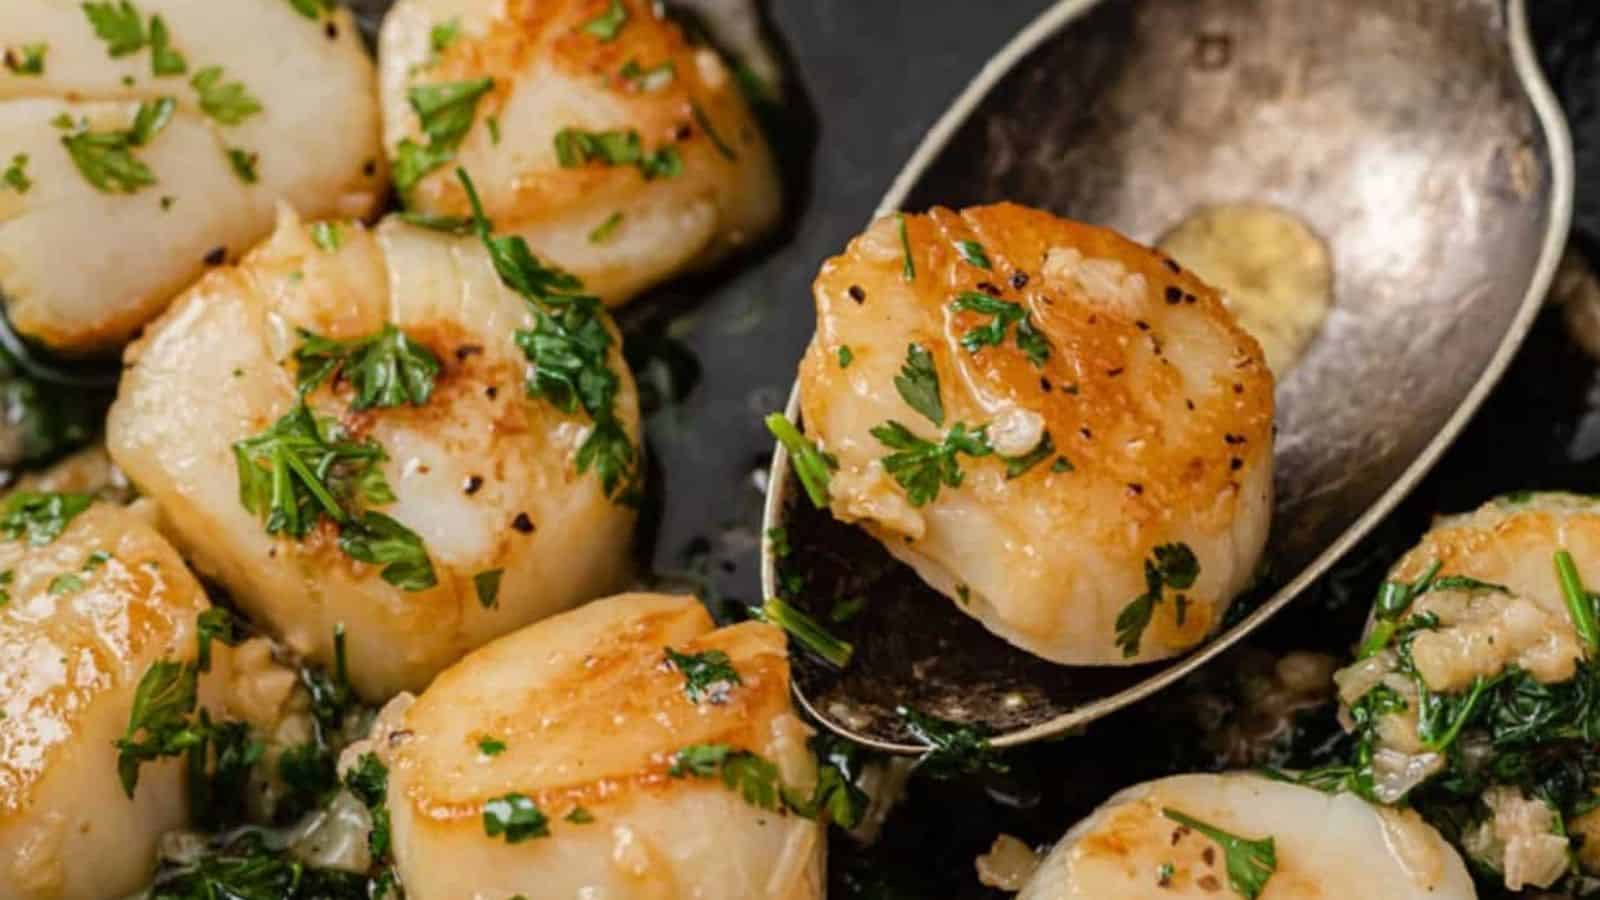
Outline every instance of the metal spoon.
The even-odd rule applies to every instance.
[[[1200,204],[1245,201],[1270,203],[1297,213],[1329,243],[1334,258],[1335,309],[1300,363],[1278,386],[1277,497],[1260,606],[1185,658],[1131,669],[1066,668],[1032,657],[988,633],[857,530],[809,507],[780,446],[771,467],[764,528],[784,527],[791,550],[780,565],[806,577],[793,601],[857,647],[842,673],[799,651],[794,666],[798,699],[819,720],[846,737],[891,752],[923,751],[896,708],[904,706],[976,726],[1002,747],[1059,735],[1147,696],[1194,671],[1274,615],[1364,536],[1424,475],[1476,410],[1523,340],[1553,275],[1571,215],[1572,161],[1566,126],[1531,51],[1523,0],[1062,0],[997,53],[929,134],[883,200],[878,212],[1012,200],[1109,226],[1149,243]],[[862,612],[843,624],[826,621],[834,600],[865,596]],[[779,562],[768,547],[763,554],[763,587],[769,597],[780,593]]]

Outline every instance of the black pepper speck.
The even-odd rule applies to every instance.
[[[469,496],[473,495],[479,491],[484,483],[484,479],[480,476],[476,475],[470,475],[465,482],[463,490],[465,494]]]
[[[205,255],[203,259],[204,263],[209,266],[215,266],[222,265],[226,260],[226,247],[220,246],[214,248]]]
[[[864,303],[866,296],[865,290],[858,285],[851,285],[848,289],[849,296],[858,304]]]
[[[516,531],[525,534],[531,534],[535,529],[534,524],[529,516],[525,512],[521,512],[513,519],[512,526]]]

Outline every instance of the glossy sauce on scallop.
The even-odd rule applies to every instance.
[[[131,800],[118,780],[116,740],[128,725],[135,689],[149,664],[161,659],[193,660],[197,616],[210,607],[203,592],[172,547],[134,512],[101,502],[72,517],[58,538],[38,546],[25,538],[0,540],[0,569],[5,580],[0,608],[0,870],[0,897],[4,900],[76,900],[126,894],[141,886],[154,868],[156,842],[162,832],[187,824],[189,814],[180,761],[174,759],[146,765]],[[213,647],[213,674],[225,670],[226,648]]]
[[[782,786],[808,792],[816,774],[805,740],[810,733],[790,708],[785,636],[773,626],[751,622],[715,630],[703,607],[692,598],[629,593],[592,603],[494,641],[443,673],[415,702],[403,696],[382,713],[373,742],[388,766],[396,859],[409,896],[425,899],[467,896],[599,896],[619,898],[814,898],[822,896],[823,827],[781,809],[758,806],[716,775],[690,776],[677,769],[676,758],[688,748],[718,746],[770,762]],[[546,820],[545,833],[514,839],[485,829],[491,804],[512,794],[531,802]],[[684,670],[669,661],[667,649],[686,656],[722,654],[734,673],[704,694],[691,696]],[[485,753],[486,739],[499,746]]]
[[[200,3],[183,0],[149,0],[107,12],[117,40],[102,39],[86,4],[14,0],[0,6],[0,30],[10,54],[43,46],[36,66],[0,67],[0,168],[17,164],[21,177],[0,193],[0,280],[11,320],[20,331],[55,348],[79,353],[109,349],[129,338],[211,265],[237,258],[271,231],[277,201],[289,201],[305,216],[364,216],[373,213],[386,191],[374,68],[347,9],[308,19],[287,2]],[[147,117],[143,136],[127,137],[139,129],[141,112]]]
[[[385,148],[394,162],[398,187],[410,208],[433,214],[463,214],[468,204],[452,169],[463,165],[478,181],[497,229],[524,235],[536,252],[581,276],[592,291],[614,306],[674,273],[704,267],[775,226],[780,209],[780,187],[772,156],[731,70],[712,48],[690,45],[678,25],[659,16],[660,5],[640,0],[401,0],[385,18],[380,45]],[[427,133],[427,91],[460,89],[477,96],[455,105],[472,119],[469,130],[449,137]],[[418,170],[407,159],[439,159]]]
[[[1271,508],[1273,383],[1258,346],[1228,315],[1213,291],[1169,260],[1116,234],[1012,204],[880,219],[823,268],[815,284],[818,329],[799,372],[804,431],[839,463],[831,478],[831,510],[840,520],[858,522],[930,583],[1003,638],[1047,659],[1072,664],[1125,664],[1169,657],[1199,642],[1216,627],[1230,600],[1253,576],[1264,545]],[[985,444],[945,453],[959,472],[917,483],[918,467],[893,454],[900,448],[948,448],[982,428]],[[1151,592],[1152,565],[1164,580],[1139,629],[1129,628],[1124,611]]]

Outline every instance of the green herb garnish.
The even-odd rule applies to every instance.
[[[915,267],[908,234],[906,219],[903,213],[896,216],[898,235],[902,247],[903,259],[902,275],[905,281],[909,283],[915,280]]]
[[[992,270],[991,264],[982,245],[976,241],[966,240],[960,240],[955,242],[956,249],[963,260],[979,269]]]
[[[503,575],[503,569],[484,570],[474,575],[474,586],[476,595],[481,607],[487,609],[496,607],[501,580]]]
[[[246,184],[254,184],[258,182],[259,178],[257,169],[259,158],[257,154],[240,148],[226,148],[226,154],[231,168],[237,177]]]
[[[596,38],[602,42],[610,42],[616,38],[628,20],[629,16],[626,8],[621,0],[609,0],[606,10],[582,25],[582,31]]]
[[[430,589],[437,584],[436,575],[421,538],[396,520],[384,514],[369,510],[341,525],[338,543],[341,550],[352,559],[384,567],[379,571],[383,580],[405,591],[414,592]]]
[[[768,430],[785,448],[789,454],[792,468],[813,504],[818,508],[827,506],[829,499],[829,486],[832,471],[837,468],[837,463],[830,455],[823,452],[781,413],[772,413],[764,420]]]
[[[409,138],[403,139],[398,146],[393,169],[393,176],[398,190],[404,196],[427,175],[452,160],[462,140],[471,129],[479,100],[493,89],[493,78],[412,86],[407,92],[408,101],[419,119],[421,129],[429,140],[425,146]]]
[[[683,675],[685,680],[684,692],[691,702],[696,704],[708,699],[714,704],[724,702],[729,691],[735,686],[742,684],[742,680],[725,651],[711,650],[690,654],[680,653],[668,646],[665,651],[667,663]]]
[[[1199,575],[1199,562],[1191,548],[1182,543],[1170,543],[1155,547],[1150,558],[1144,564],[1146,591],[1122,609],[1115,622],[1117,645],[1121,648],[1125,658],[1138,654],[1143,633],[1152,619],[1155,608],[1164,600],[1164,589],[1183,591],[1192,587]],[[1187,597],[1179,593],[1177,602],[1186,606]]]
[[[847,666],[854,652],[852,645],[832,635],[811,617],[781,598],[773,597],[755,611],[758,618],[783,629],[803,647],[837,669],[842,669]]]
[[[307,396],[329,378],[344,379],[355,389],[350,408],[357,411],[407,405],[424,406],[433,394],[441,367],[439,360],[428,348],[416,342],[392,324],[386,324],[377,334],[346,341],[333,340],[302,330],[302,342],[294,352],[299,390],[302,397]]]
[[[145,145],[168,124],[176,102],[168,96],[156,100],[141,103],[128,130],[105,132],[81,130],[62,136],[61,140],[74,164],[85,178],[95,187],[103,192],[132,194],[144,187],[155,184],[157,180],[152,171],[132,154],[132,150]]]
[[[945,779],[975,775],[985,772],[1004,773],[1009,772],[1009,765],[997,755],[987,738],[974,726],[957,723],[900,705],[895,711],[904,722],[908,731],[927,748],[917,762],[917,771],[934,778]]]
[[[957,457],[963,454],[977,459],[994,453],[988,442],[985,427],[971,428],[963,423],[956,423],[945,436],[941,444],[917,436],[901,423],[891,420],[870,430],[870,434],[886,447],[895,451],[881,460],[885,470],[904,489],[911,504],[920,507],[936,499],[942,486],[959,488],[965,479]]]
[[[980,292],[967,291],[960,294],[950,305],[957,312],[968,311],[992,317],[988,324],[969,329],[961,338],[962,347],[975,354],[987,346],[1000,346],[1004,341],[1008,330],[1015,326],[1015,342],[1035,367],[1042,366],[1050,354],[1049,341],[1034,327],[1030,316],[1020,304],[1002,300]]]
[[[479,751],[484,755],[491,757],[501,755],[507,748],[506,742],[491,736],[485,736],[479,739],[478,744]]]
[[[137,52],[146,45],[146,36],[142,18],[136,7],[128,0],[120,0],[120,2],[84,2],[81,6],[96,35],[106,44],[108,54],[114,58],[125,56]]]
[[[563,128],[554,136],[554,145],[558,163],[562,168],[577,168],[592,162],[598,162],[608,166],[635,166],[648,181],[660,177],[673,177],[682,172],[682,161],[675,148],[665,145],[649,155],[644,152],[641,138],[636,130],[588,131],[572,128]]]
[[[48,43],[33,43],[14,48],[7,48],[3,55],[3,62],[6,69],[19,76],[41,76],[45,70],[45,58],[48,51]]]
[[[187,70],[187,63],[185,57],[171,46],[169,33],[166,24],[160,15],[151,16],[149,27],[149,41],[151,49],[152,74],[157,77],[166,77],[184,74]]]
[[[945,423],[938,374],[931,354],[921,345],[913,343],[907,346],[907,357],[894,381],[898,393],[907,404],[940,427]]]
[[[13,156],[9,165],[0,175],[0,180],[20,194],[26,194],[34,184],[25,172],[29,160],[28,154],[18,153]]]
[[[482,818],[485,833],[490,837],[504,836],[506,843],[515,844],[534,837],[549,837],[548,820],[533,801],[523,794],[513,792],[486,802],[483,807]]]
[[[852,350],[849,346],[841,346],[837,352],[838,365],[842,369],[848,368],[853,362],[854,358],[854,354]]]
[[[1554,563],[1566,605],[1575,630],[1591,657],[1600,653],[1600,622],[1597,618],[1594,597],[1586,591],[1569,550],[1561,549],[1554,554]]]
[[[223,69],[219,66],[209,66],[198,70],[189,82],[199,96],[199,106],[206,115],[226,126],[236,126],[263,109],[260,103],[240,81],[226,82]]]
[[[15,491],[8,496],[0,507],[0,533],[8,540],[26,539],[31,546],[40,547],[50,544],[60,536],[75,517],[88,509],[93,498],[85,494],[54,492]]]
[[[1275,871],[1277,864],[1274,841],[1271,836],[1258,840],[1248,840],[1229,833],[1171,808],[1163,808],[1162,812],[1165,817],[1198,833],[1216,843],[1223,849],[1230,888],[1248,900],[1256,900]]]
[[[601,223],[588,233],[588,241],[592,244],[603,244],[614,234],[623,221],[624,215],[620,210],[612,213]]]
[[[637,60],[630,60],[619,70],[619,75],[636,90],[648,93],[660,90],[672,83],[676,75],[674,62],[670,60],[660,63],[647,69],[642,67]]]

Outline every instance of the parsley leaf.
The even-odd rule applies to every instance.
[[[1032,324],[1031,317],[1020,304],[1003,300],[980,292],[968,291],[961,293],[951,304],[951,309],[958,312],[972,312],[992,317],[987,324],[971,328],[961,338],[962,346],[973,354],[988,346],[1000,346],[1004,341],[1008,330],[1016,325],[1016,343],[1035,367],[1042,366],[1049,356],[1050,350],[1049,341]]]
[[[612,236],[623,221],[624,215],[621,211],[615,211],[599,225],[594,228],[588,235],[588,242],[592,244],[603,244]]]
[[[388,860],[392,846],[391,818],[386,804],[388,769],[377,755],[371,752],[361,753],[356,763],[345,773],[344,782],[347,789],[371,811],[373,827],[369,833],[368,842],[374,860]]]
[[[496,606],[499,589],[503,574],[503,569],[484,570],[474,575],[474,586],[476,595],[481,607],[488,609]]]
[[[176,102],[168,96],[141,103],[129,130],[105,132],[81,130],[60,137],[71,159],[82,175],[95,187],[103,192],[132,194],[143,187],[155,184],[157,180],[152,171],[131,153],[133,149],[147,144],[169,122]]]
[[[963,260],[975,267],[987,270],[992,270],[992,266],[986,254],[984,247],[978,242],[969,240],[960,240],[955,242],[956,249]]]
[[[906,360],[894,382],[897,392],[907,404],[937,425],[942,426],[944,422],[944,411],[941,398],[939,378],[930,353],[921,344],[908,344]]]
[[[661,90],[673,82],[676,76],[675,64],[671,59],[648,68],[642,67],[636,59],[631,59],[619,70],[619,76],[627,82],[633,90],[649,93]]]
[[[685,692],[690,701],[697,704],[708,699],[714,704],[724,703],[732,687],[742,684],[742,680],[725,651],[712,650],[691,654],[680,653],[668,646],[665,650],[667,663],[685,677]]]
[[[95,33],[107,46],[107,51],[113,58],[125,56],[137,52],[145,46],[146,36],[141,15],[129,0],[120,0],[120,2],[85,2],[81,6]]]
[[[620,378],[611,366],[611,350],[614,339],[598,297],[580,294],[583,282],[563,270],[542,264],[520,236],[494,237],[471,178],[460,168],[456,169],[472,207],[476,229],[503,284],[526,299],[535,316],[535,328],[516,332],[515,341],[533,367],[524,386],[529,397],[542,398],[568,414],[581,408],[594,424],[577,453],[575,464],[580,475],[594,469],[607,496],[623,502],[632,502],[639,454],[615,411]]]
[[[691,111],[694,119],[701,130],[708,138],[721,156],[730,161],[736,160],[737,155],[733,149],[721,136],[715,129],[712,123],[698,102],[691,100]]]
[[[376,334],[347,341],[338,341],[301,330],[302,343],[294,350],[300,396],[307,396],[327,379],[341,377],[353,386],[355,393],[350,407],[357,411],[406,405],[423,406],[432,395],[442,365],[429,349],[414,341],[392,324],[387,324]]]
[[[86,494],[24,491],[10,493],[0,508],[0,533],[10,540],[26,539],[30,545],[38,547],[50,544],[63,533],[72,519],[90,507],[93,498]]]
[[[486,802],[483,808],[482,817],[485,833],[490,837],[503,836],[508,844],[517,844],[530,838],[549,837],[548,820],[536,805],[525,795],[513,792]]]
[[[430,47],[434,55],[443,52],[459,38],[461,23],[459,17],[435,24],[430,28],[429,38]]]
[[[854,357],[853,351],[848,345],[839,347],[837,354],[838,365],[842,369],[848,368],[853,363]]]
[[[752,751],[735,749],[726,744],[699,744],[683,748],[674,755],[668,774],[677,778],[695,777],[704,778],[720,777],[726,787],[736,791],[751,806],[775,812],[784,808],[782,786],[779,772],[775,764]]]
[[[768,430],[788,451],[793,469],[812,502],[818,508],[825,507],[829,501],[829,487],[832,471],[837,469],[837,462],[832,456],[818,449],[814,442],[805,437],[782,413],[771,413],[764,421]]]
[[[564,817],[567,822],[578,824],[592,824],[595,820],[594,816],[583,806],[576,806]]]
[[[80,591],[85,585],[84,581],[77,575],[73,573],[63,573],[52,578],[47,587],[47,593],[52,596]]]
[[[1259,840],[1247,840],[1173,809],[1163,807],[1163,816],[1200,834],[1219,845],[1223,849],[1230,887],[1247,900],[1256,900],[1264,890],[1269,879],[1275,872],[1277,864],[1274,839],[1270,836]]]
[[[48,44],[40,43],[24,44],[17,48],[7,48],[3,55],[3,63],[6,69],[19,76],[41,76],[45,70],[45,58],[48,51]]]
[[[33,183],[27,175],[25,170],[29,160],[28,154],[18,153],[12,157],[10,164],[0,176],[0,180],[20,194],[24,194],[31,189]]]
[[[199,104],[204,113],[224,125],[230,126],[239,124],[262,110],[260,103],[240,81],[224,82],[224,70],[219,66],[209,66],[199,70],[191,79],[190,83],[199,95]]]
[[[117,741],[119,777],[126,794],[132,799],[137,785],[139,769],[143,762],[179,754],[203,741],[203,737],[190,727],[188,716],[195,708],[197,696],[197,668],[171,660],[161,660],[152,664],[142,677],[136,689],[125,734]]]
[[[672,177],[682,172],[682,162],[674,147],[663,147],[651,154],[645,154],[640,136],[636,130],[588,131],[568,127],[562,129],[553,137],[558,164],[564,168],[576,168],[592,162],[598,162],[608,166],[634,165],[647,180],[663,177]]]
[[[902,272],[904,280],[909,283],[915,280],[915,267],[909,239],[906,221],[904,214],[896,214],[898,235],[902,246],[903,258],[903,267]]]
[[[781,598],[774,597],[767,599],[763,606],[752,610],[756,617],[781,628],[807,650],[837,669],[846,668],[855,650],[851,644],[832,635],[813,618]]]
[[[151,49],[152,74],[158,77],[181,75],[187,71],[187,63],[185,57],[171,46],[169,33],[166,24],[160,15],[151,16],[149,27],[149,41]]]
[[[609,0],[606,10],[598,16],[586,22],[582,27],[583,31],[603,42],[609,42],[615,39],[628,20],[629,16],[626,8],[621,0]]]
[[[942,485],[957,489],[963,483],[964,475],[959,465],[958,453],[979,459],[994,452],[988,443],[985,426],[972,429],[959,422],[946,434],[943,443],[937,444],[917,436],[899,422],[891,420],[871,429],[869,433],[893,452],[881,460],[884,468],[906,492],[911,505],[920,507],[936,499]]]
[[[227,148],[226,153],[231,167],[238,178],[246,184],[255,184],[259,181],[257,169],[259,158],[258,154],[238,148]]]
[[[489,757],[498,756],[508,748],[505,742],[497,738],[489,736],[484,736],[478,740],[478,747],[481,753]]]
[[[901,718],[912,735],[928,747],[916,763],[916,771],[937,779],[946,779],[975,775],[983,772],[1006,773],[1010,767],[996,753],[987,738],[975,727],[954,722],[904,706],[898,706],[895,711]]]
[[[331,253],[337,251],[343,243],[343,232],[341,226],[335,222],[320,221],[313,224],[309,229],[312,240],[323,251]]]
[[[259,435],[233,443],[240,484],[240,501],[247,511],[264,516],[267,533],[304,538],[321,515],[341,524],[347,521],[358,499],[370,503],[388,503],[394,497],[377,464],[388,458],[380,446],[372,442],[346,440],[333,423],[320,422],[302,402]]]
[[[210,607],[198,615],[196,629],[198,649],[196,663],[199,672],[208,672],[211,667],[211,646],[213,641],[220,641],[228,646],[237,646],[244,640],[243,628],[240,623],[225,607]]]
[[[337,0],[287,0],[297,12],[309,19],[318,20],[324,12],[331,13],[336,9]]]
[[[419,144],[409,138],[403,139],[398,147],[394,168],[395,185],[403,196],[427,175],[452,160],[458,147],[473,125],[479,100],[493,89],[494,79],[486,77],[472,80],[416,85],[408,90],[407,97],[428,140],[426,145]]]
[[[1164,600],[1164,588],[1186,590],[1192,587],[1199,575],[1199,562],[1191,548],[1184,543],[1170,543],[1155,547],[1144,565],[1146,591],[1123,608],[1115,621],[1116,641],[1125,658],[1137,655],[1143,634],[1153,617],[1155,608]],[[1187,598],[1180,593],[1176,599],[1180,613],[1187,605]]]
[[[420,537],[398,521],[384,514],[370,510],[341,526],[338,542],[340,549],[352,559],[382,566],[380,574],[384,581],[409,592],[428,590],[437,584],[436,574]]]

